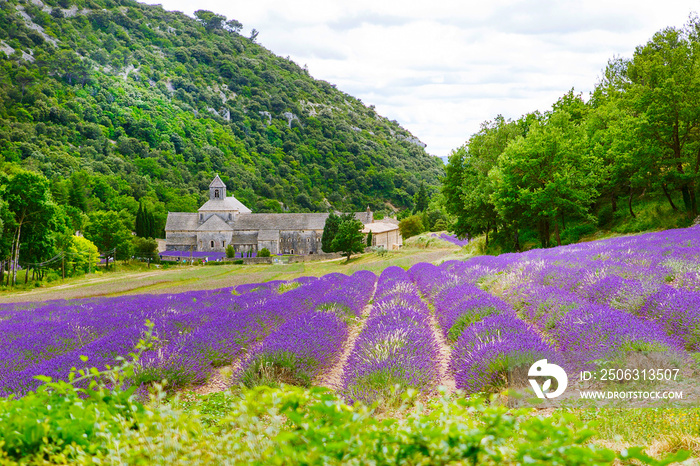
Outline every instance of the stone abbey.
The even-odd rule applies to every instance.
[[[217,174],[209,186],[209,200],[195,212],[169,212],[165,227],[167,251],[225,251],[227,246],[232,245],[236,252],[256,252],[266,247],[273,254],[322,254],[321,239],[328,213],[254,213],[233,196],[226,197],[226,186]],[[399,248],[402,243],[397,224],[390,220],[374,222],[373,212],[369,208],[364,212],[356,212],[354,216],[364,224],[363,233],[373,232],[373,245],[394,249]]]

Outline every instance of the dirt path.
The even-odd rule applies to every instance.
[[[230,365],[221,367],[216,370],[209,381],[205,384],[192,389],[192,392],[201,395],[224,391],[230,388],[233,384],[233,375],[239,370],[241,363],[241,358],[239,358]]]
[[[456,383],[453,375],[449,370],[449,364],[451,353],[451,347],[448,345],[438,324],[437,319],[433,310],[431,310],[429,320],[434,339],[439,344],[439,358],[438,362],[439,378],[439,385],[446,387],[449,393],[450,393],[456,390]]]
[[[368,303],[363,309],[357,323],[350,328],[349,334],[343,346],[340,358],[336,364],[327,371],[317,377],[313,385],[321,386],[335,390],[342,389],[342,377],[351,352],[359,335],[363,329],[370,312],[372,304]],[[370,303],[374,297],[377,286],[377,280],[374,285],[374,289],[371,296]]]

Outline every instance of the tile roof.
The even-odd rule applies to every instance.
[[[279,239],[279,230],[260,230],[257,235],[257,239],[261,241],[278,241]]]
[[[223,182],[220,178],[218,174],[217,174],[210,184],[208,188],[226,188],[225,184]]]
[[[208,231],[231,231],[234,229],[217,215],[212,215],[200,226],[196,230],[201,232]]]
[[[257,244],[258,239],[258,234],[254,233],[246,233],[242,234],[234,234],[232,238],[232,244],[236,244],[240,245],[242,244],[246,245]]]
[[[234,197],[232,196],[224,199],[208,200],[203,206],[198,209],[199,212],[214,211],[237,211],[241,213],[251,213],[251,210],[244,205]]]
[[[373,234],[386,232],[395,230],[399,230],[398,225],[392,223],[380,222],[373,222],[375,223],[366,224],[362,232],[365,233],[369,233],[371,230]]]
[[[198,213],[182,212],[169,212],[166,221],[165,230],[174,231],[195,231],[198,227]]]

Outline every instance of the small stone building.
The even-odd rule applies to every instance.
[[[235,252],[256,252],[266,247],[273,254],[314,254],[321,253],[321,239],[328,213],[289,213],[273,214],[263,213],[255,214],[234,197],[226,197],[226,187],[217,174],[209,187],[209,199],[196,213],[182,212],[169,212],[165,226],[167,251],[224,251],[228,245],[233,245]],[[397,225],[381,223],[373,223],[373,214],[368,207],[367,211],[355,213],[355,217],[365,225],[365,229],[370,225],[382,225],[381,230],[377,245],[400,245],[401,241]]]
[[[371,230],[372,234],[372,246],[382,247],[388,250],[398,250],[402,245],[402,238],[397,224],[389,221],[382,221],[384,220],[366,224],[362,231],[366,236]]]

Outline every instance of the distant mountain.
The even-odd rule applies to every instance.
[[[127,0],[27,0],[0,2],[0,165],[7,172],[16,164],[43,173],[51,180],[56,201],[83,211],[114,210],[136,214],[139,200],[147,206],[162,229],[167,211],[193,211],[201,204],[209,182],[217,172],[236,197],[256,212],[290,211],[361,210],[365,208],[408,207],[421,182],[435,187],[444,169],[440,162],[426,153],[418,138],[328,82],[312,79],[307,70],[240,35],[242,24],[211,12],[199,11],[196,18]]]

